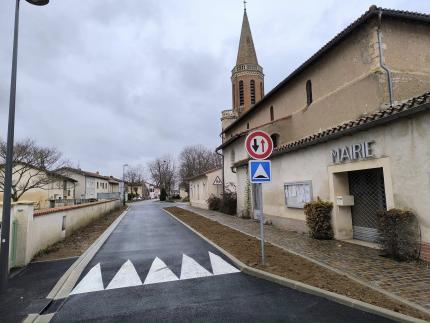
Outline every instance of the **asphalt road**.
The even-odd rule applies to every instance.
[[[72,293],[59,308],[52,321],[56,322],[85,321],[136,321],[151,320],[248,321],[327,322],[389,322],[386,319],[338,304],[319,297],[300,292],[240,273],[214,248],[161,210],[167,205],[159,202],[141,202],[133,205],[128,213],[89,264],[82,274]]]

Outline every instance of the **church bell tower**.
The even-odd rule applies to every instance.
[[[245,5],[242,26],[238,51],[236,65],[233,69],[231,78],[232,86],[232,100],[233,112],[239,116],[246,111],[264,96],[264,79],[263,68],[258,63],[257,57],[254,45]]]

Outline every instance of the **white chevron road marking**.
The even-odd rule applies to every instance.
[[[151,284],[166,282],[179,280],[178,279],[178,278],[167,266],[162,260],[157,257],[156,257],[152,264],[148,274],[145,280],[144,285]]]
[[[204,277],[212,276],[212,275],[209,271],[204,268],[193,259],[187,255],[183,254],[181,272],[180,278],[181,280],[188,279]]]
[[[100,263],[99,263],[92,268],[80,282],[72,291],[69,295],[78,294],[92,292],[99,291],[104,289],[101,272],[101,268]]]
[[[128,260],[124,263],[107,286],[106,290],[153,284],[175,281],[179,279],[167,266],[160,258],[156,257],[152,263],[149,271],[143,284],[132,262]],[[180,280],[182,280],[227,274],[238,273],[240,270],[231,265],[219,256],[211,252],[208,252],[212,268],[213,274],[203,267],[192,258],[183,253]],[[92,268],[72,291],[70,295],[80,294],[104,290],[104,286],[102,278],[100,262]]]
[[[236,273],[240,272],[240,270],[239,270],[225,261],[219,256],[214,254],[211,252],[209,252],[210,261],[211,261],[212,270],[214,275],[218,275]]]
[[[134,266],[130,260],[127,260],[122,266],[119,270],[106,288],[107,290],[110,289],[129,287],[142,285],[142,282]]]

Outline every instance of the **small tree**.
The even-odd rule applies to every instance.
[[[12,189],[12,200],[16,202],[28,191],[34,189],[46,189],[49,184],[59,182],[59,177],[60,171],[53,172],[54,170],[66,165],[65,161],[61,161],[61,153],[55,148],[38,146],[32,139],[26,139],[21,141],[16,142],[14,146],[13,160]],[[5,172],[6,148],[6,142],[0,139],[0,192],[4,192]]]
[[[167,197],[167,194],[165,189],[163,188],[162,187],[160,194],[160,201],[166,201]]]
[[[137,166],[133,167],[129,167],[126,172],[125,175],[125,182],[126,180],[128,186],[130,186],[130,189],[134,196],[137,196],[139,187],[144,185],[144,174],[143,167],[141,166]]]

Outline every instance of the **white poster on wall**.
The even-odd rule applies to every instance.
[[[287,207],[296,208],[303,208],[305,204],[312,200],[312,181],[302,181],[304,182],[299,182],[285,183],[284,186],[285,198],[285,202]]]

